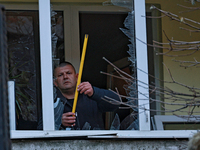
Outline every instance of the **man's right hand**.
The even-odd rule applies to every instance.
[[[76,113],[68,112],[66,114],[65,112],[62,116],[62,125],[67,127],[71,126],[75,126],[76,119],[75,114]]]

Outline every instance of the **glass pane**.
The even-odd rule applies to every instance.
[[[177,5],[177,2],[171,2],[166,5],[166,2],[159,2],[158,5],[151,6],[151,4],[147,5],[147,23],[149,50],[149,69],[152,76],[149,77],[150,81],[150,92],[151,114],[152,130],[195,130],[200,128],[199,124],[200,120],[199,103],[199,83],[198,76],[199,72],[198,65],[194,62],[196,61],[197,63],[200,56],[196,46],[199,45],[195,42],[197,39],[200,33],[188,32],[194,30],[189,27],[184,25],[186,23],[181,24],[175,21],[169,21],[167,16],[161,18],[163,19],[155,19],[155,17],[159,17],[164,15],[159,9],[160,8],[164,9],[164,11],[167,11],[182,17],[186,17],[195,20],[199,20],[198,16],[195,12],[187,12],[187,10],[183,10],[183,7]],[[191,3],[180,2],[182,6],[192,7]],[[153,7],[156,9],[150,10],[150,6],[152,9]],[[153,3],[149,0],[148,3]],[[164,4],[166,6],[167,7],[163,8]],[[186,22],[189,24],[192,22]]]
[[[63,24],[64,26],[63,19],[63,12],[61,11],[57,11],[51,10],[51,18],[52,34],[52,54],[53,60],[55,63],[59,61],[60,63],[60,61],[64,61],[65,60],[64,49],[64,29]]]
[[[39,112],[37,108],[40,107],[40,95],[41,97],[40,88],[40,66],[39,62],[40,62],[38,34],[38,11],[7,11],[6,15],[7,25],[8,50],[9,54],[9,76],[10,80],[15,80],[16,112],[16,129],[36,129]]]
[[[17,117],[16,126],[16,130],[28,130],[37,129],[41,129],[38,126],[38,121],[41,120],[42,112],[41,90],[40,67],[40,58],[39,35],[39,20],[38,11],[7,11],[7,31],[8,39],[9,61],[9,76],[10,80],[14,80],[16,84],[15,90],[16,96],[16,119]],[[52,41],[53,59],[56,63],[59,60],[64,61],[64,45],[63,22],[63,15],[62,10],[58,12],[52,12]]]
[[[89,81],[92,86],[94,91],[102,93],[103,90],[96,89],[95,87],[103,89],[111,89],[116,92],[116,87],[121,95],[121,98],[124,104],[120,104],[118,95],[114,94],[114,100],[108,100],[112,102],[107,102],[108,99],[105,98],[106,94],[101,94],[98,98],[99,101],[103,101],[103,103],[99,102],[93,97],[98,95],[94,94],[92,98],[84,98],[83,94],[78,93],[80,97],[77,104],[76,109],[77,114],[75,127],[71,127],[69,124],[65,125],[61,125],[61,129],[74,130],[97,130],[101,129],[114,130],[139,130],[138,123],[137,104],[136,97],[137,99],[136,80],[129,82],[125,79],[120,79],[113,76],[113,75],[120,76],[111,64],[102,59],[102,57],[106,57],[110,62],[115,64],[120,70],[130,75],[132,79],[136,76],[135,50],[134,27],[134,14],[132,1],[126,3],[125,5],[122,1],[116,2],[96,2],[84,4],[85,3],[76,3],[72,5],[68,3],[62,3],[62,8],[59,7],[59,3],[52,2],[52,7],[54,11],[62,9],[68,13],[65,17],[67,24],[64,29],[68,39],[70,40],[70,46],[67,45],[66,56],[65,60],[70,62],[75,66],[77,73],[79,66],[81,57],[85,34],[89,34],[82,78],[82,82]],[[56,83],[55,91],[57,91],[55,95],[55,103],[57,107],[53,111],[61,113],[61,115],[55,114],[56,121],[64,113],[68,113],[72,111],[73,99],[69,99],[65,92],[59,84],[57,73],[58,69],[54,75],[54,83]],[[64,108],[59,105],[60,99],[64,101],[65,105]],[[111,75],[105,75],[99,72],[101,71],[109,73]],[[107,109],[109,106],[118,109]],[[113,92],[107,90],[106,93],[113,93]],[[113,103],[117,103],[117,108]],[[60,59],[58,62],[62,62]]]

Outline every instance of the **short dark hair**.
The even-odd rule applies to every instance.
[[[75,67],[72,65],[73,64],[67,61],[63,61],[65,62],[61,62],[56,66],[54,68],[53,75],[55,78],[55,69],[59,67],[63,67],[68,65],[72,66],[73,70],[74,68],[75,74],[76,72]]]

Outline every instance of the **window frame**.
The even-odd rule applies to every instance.
[[[140,87],[138,87],[138,91],[141,91],[138,94],[138,104],[141,106],[145,106],[146,111],[139,109],[139,126],[140,130],[136,131],[109,130],[93,131],[55,131],[54,128],[53,98],[52,65],[52,61],[51,52],[52,54],[51,45],[51,33],[50,10],[50,0],[38,0],[38,4],[30,5],[25,5],[19,4],[16,9],[16,5],[5,5],[9,9],[20,10],[24,10],[25,7],[28,10],[38,10],[38,6],[39,4],[39,17],[40,39],[41,65],[41,76],[43,116],[43,124],[44,128],[43,131],[29,131],[11,130],[11,139],[41,138],[70,137],[103,138],[188,138],[198,131],[194,130],[187,130],[183,132],[182,130],[176,130],[152,131],[150,128],[150,120],[149,105],[149,101],[145,102],[145,101],[141,99],[147,99],[141,93],[147,93],[148,96],[147,91]],[[145,16],[145,0],[134,0],[135,20],[136,49],[137,67],[146,72],[148,72],[147,51],[147,45],[143,44],[140,40],[146,42],[146,18],[141,16]],[[73,32],[68,28],[70,25],[73,21],[73,17],[69,16],[71,8],[64,10],[64,18],[65,18],[68,17],[72,22],[68,22],[64,19],[65,33],[64,37],[65,39],[65,44],[69,44],[69,49],[66,50],[67,54],[65,54],[67,59],[73,63],[75,63],[75,67],[78,68],[80,59],[72,59],[74,55],[77,55],[77,51],[72,51],[74,45],[70,42],[75,40],[78,44],[75,44],[78,48],[74,48],[79,50],[79,35],[80,34],[73,35],[71,40],[69,38]],[[137,75],[138,80],[142,81],[148,84],[148,75],[143,73],[138,70]],[[73,10],[76,16],[79,9],[80,10],[84,7],[77,7],[78,8]],[[59,8],[63,9],[64,6]],[[78,50],[78,55],[80,52]]]
[[[154,115],[155,126],[156,130],[164,130],[164,123],[185,123],[183,122],[188,123],[199,123],[200,121],[196,120],[195,116],[196,117],[200,117],[200,115],[193,116],[195,117],[193,118],[188,118],[188,116],[184,115],[185,116],[181,116],[184,118],[177,117],[179,116],[171,115]]]
[[[8,81],[8,98],[9,110],[9,114],[10,128],[11,132],[13,130],[16,130],[16,123],[15,112],[16,114],[15,109],[15,81],[10,81],[12,80]]]

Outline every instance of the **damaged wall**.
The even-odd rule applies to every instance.
[[[12,149],[13,150],[28,150],[26,149],[33,150],[42,150],[40,149],[47,150],[70,150],[72,149],[77,150],[82,149],[103,150],[112,150],[110,149],[120,150],[124,149],[129,150],[127,149],[136,150],[174,150],[185,149],[187,146],[187,140],[174,140],[176,139],[170,140],[135,140],[125,139],[121,139],[119,140],[13,140]]]

